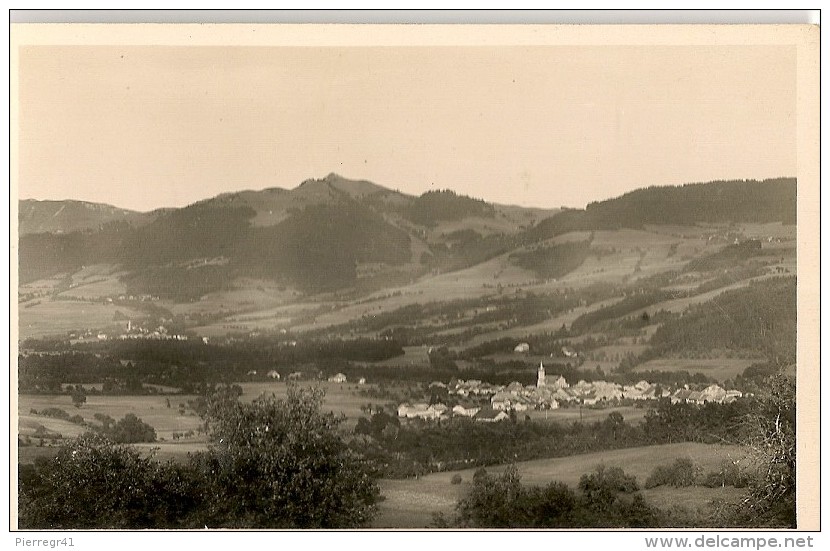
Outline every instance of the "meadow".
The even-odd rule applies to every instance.
[[[683,358],[662,358],[648,361],[636,367],[636,371],[646,371],[657,370],[667,372],[673,372],[686,371],[690,373],[700,373],[721,382],[734,377],[743,373],[746,368],[755,363],[764,361],[760,359],[728,358],[705,359]]]
[[[195,434],[191,437],[173,440],[173,434],[197,430],[203,422],[193,411],[186,407],[184,414],[180,413],[180,404],[186,406],[189,401],[195,399],[196,395],[154,395],[138,396],[88,395],[87,402],[79,408],[74,407],[70,395],[33,395],[25,394],[18,397],[18,428],[20,436],[32,438],[40,426],[51,433],[61,434],[65,438],[76,437],[86,431],[85,427],[68,421],[30,413],[33,408],[38,411],[48,408],[58,408],[67,412],[70,416],[79,415],[89,424],[99,424],[95,419],[95,414],[105,414],[117,420],[129,413],[134,414],[155,429],[158,443],[136,445],[143,449],[160,448],[159,457],[166,459],[182,459],[190,452],[202,449],[206,446],[205,437]],[[383,405],[384,401],[356,395],[357,384],[320,382],[316,384],[326,391],[322,409],[346,416],[342,429],[351,433],[359,417],[366,415],[359,409],[366,404]],[[244,382],[239,384],[243,388],[242,402],[251,401],[263,395],[272,394],[278,398],[285,398],[287,385],[280,382]],[[37,451],[37,446],[20,447],[20,461],[29,463],[35,456],[44,452]]]

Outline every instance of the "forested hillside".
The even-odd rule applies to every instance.
[[[770,360],[781,365],[794,363],[796,358],[796,334],[797,320],[796,277],[784,277],[754,283],[744,289],[725,292],[708,302],[692,307],[682,316],[668,321],[659,327],[651,339],[651,346],[659,353],[705,353],[719,349],[748,351],[761,353]]]
[[[573,231],[627,228],[641,228],[646,225],[692,225],[700,223],[747,222],[761,223],[776,222],[787,224],[796,224],[796,207],[797,187],[795,178],[782,178],[759,181],[749,180],[721,181],[662,187],[650,187],[633,191],[616,198],[589,204],[585,210],[567,210],[542,221],[528,233],[530,240],[539,240]]]

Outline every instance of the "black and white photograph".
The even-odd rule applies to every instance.
[[[24,531],[109,530],[727,530],[819,529],[818,27],[809,25],[724,26],[15,24],[11,27],[12,403],[11,528]]]

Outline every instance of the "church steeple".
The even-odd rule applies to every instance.
[[[542,362],[540,362],[540,364],[537,375],[537,388],[545,386],[546,382],[545,381],[545,369]]]

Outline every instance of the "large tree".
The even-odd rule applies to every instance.
[[[285,400],[262,396],[251,403],[225,398],[210,401],[206,415],[212,443],[209,451],[194,456],[194,465],[202,474],[205,507],[202,522],[210,527],[259,528],[353,528],[365,525],[373,516],[379,491],[373,480],[369,466],[349,449],[336,431],[343,418],[321,411],[323,392],[317,388],[305,389],[291,385]]]
[[[87,433],[61,449],[54,458],[41,458],[35,465],[21,465],[19,475],[19,526],[25,529],[121,529],[186,527],[186,513],[193,508],[194,485],[187,470],[169,463],[161,463],[151,458],[144,457],[132,448],[115,444],[101,435]]]

